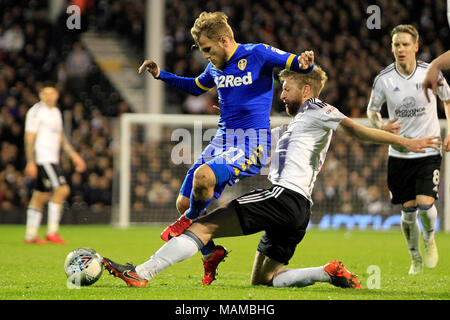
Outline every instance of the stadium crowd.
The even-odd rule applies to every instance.
[[[315,50],[317,64],[322,66],[327,73],[329,78],[327,85],[322,94],[323,100],[340,108],[342,112],[351,117],[365,117],[366,107],[374,77],[382,69],[393,61],[390,49],[391,38],[390,31],[394,26],[403,22],[413,23],[419,28],[421,49],[418,58],[427,62],[446,50],[444,43],[450,43],[450,36],[446,16],[445,2],[435,1],[377,1],[381,11],[381,29],[369,30],[366,26],[368,15],[365,10],[373,3],[369,1],[282,1],[266,0],[255,3],[244,1],[223,0],[207,2],[206,9],[211,11],[220,10],[228,13],[238,42],[245,43],[266,43],[286,51],[299,53],[305,50]],[[167,25],[170,29],[165,42],[173,44],[167,48],[166,60],[168,64],[167,68],[177,73],[194,76],[199,74],[205,63],[198,51],[190,53],[188,49],[192,43],[187,26],[191,26],[195,18],[205,7],[203,3],[180,1],[169,1],[167,11]],[[284,107],[278,99],[274,99],[273,114],[284,114]],[[275,97],[279,98],[280,84],[275,84]]]
[[[393,26],[402,23],[411,23],[418,28],[420,35],[420,47],[418,58],[427,62],[444,51],[450,40],[444,1],[422,0],[376,1],[381,10],[381,29],[370,30],[366,27],[368,0],[356,1],[286,1],[262,0],[257,2],[236,0],[194,1],[172,0],[166,2],[166,29],[164,37],[165,69],[182,76],[196,76],[203,71],[206,62],[198,50],[191,51],[192,39],[189,29],[201,11],[223,11],[228,14],[238,42],[267,43],[283,50],[297,53],[310,49],[315,51],[316,61],[327,72],[329,80],[322,94],[323,100],[338,107],[343,113],[351,117],[364,117],[374,77],[383,68],[393,62],[389,33]],[[24,163],[23,144],[24,117],[28,108],[38,101],[37,92],[46,80],[53,80],[60,92],[60,107],[70,121],[65,123],[71,142],[89,164],[85,174],[74,173],[69,160],[62,158],[62,166],[71,187],[70,205],[85,204],[95,209],[110,205],[112,200],[113,161],[114,143],[110,119],[132,110],[105,78],[98,67],[79,41],[79,32],[68,32],[66,28],[54,28],[46,18],[46,1],[14,1],[4,0],[0,17],[0,209],[25,208],[29,199],[31,183],[23,174]],[[352,143],[337,135],[316,185],[314,197],[314,212],[367,213],[390,214],[390,208],[385,173],[387,147]],[[135,127],[132,151],[133,178],[132,207],[134,211],[145,213],[150,207],[154,210],[173,210],[176,218],[174,202],[187,166],[176,168],[170,159],[171,145],[166,143],[146,142],[141,128]],[[145,0],[90,0],[85,13],[88,27],[101,32],[114,32],[127,39],[144,58]],[[168,103],[178,105],[180,112],[189,113],[210,114],[218,112],[211,106],[217,103],[217,93],[213,89],[209,94],[193,98],[182,93],[166,95]],[[284,107],[279,100],[280,84],[275,82],[273,115],[284,115]],[[242,187],[257,188],[264,178]],[[65,23],[66,16],[62,13],[56,24]],[[166,141],[170,141],[170,131],[165,132]],[[239,187],[230,192],[241,193]],[[443,109],[438,112],[443,117]]]
[[[329,79],[322,95],[323,100],[338,107],[343,113],[351,117],[364,117],[373,81],[377,73],[392,62],[390,29],[401,23],[412,23],[418,27],[420,34],[420,47],[418,59],[428,62],[446,49],[444,44],[450,42],[445,3],[427,0],[417,1],[377,1],[381,15],[381,29],[369,30],[366,25],[369,14],[365,12],[372,3],[368,1],[283,1],[265,0],[256,2],[228,0],[207,1],[187,1],[175,0],[166,3],[166,30],[164,41],[166,70],[182,76],[196,76],[202,72],[206,62],[198,50],[191,51],[192,40],[190,29],[196,17],[203,11],[223,11],[228,14],[238,43],[267,43],[286,51],[295,52],[311,49],[315,51],[318,64],[327,72]],[[392,213],[385,177],[387,153],[387,147],[352,143],[337,134],[316,185],[314,197],[314,211],[320,213],[334,212],[347,213],[364,213],[388,215]],[[167,94],[169,102],[180,106],[180,112],[210,114],[216,111],[210,106],[216,102],[216,94],[214,89],[207,94],[197,97],[188,96],[181,92],[177,95]],[[280,94],[280,84],[275,82],[273,115],[284,115],[284,106],[278,98]],[[133,24],[142,24],[137,30],[144,30],[145,19],[134,16]],[[118,7],[126,7],[126,1],[110,0]],[[237,186],[232,189],[236,196],[244,191]],[[439,108],[439,116],[444,117],[443,109]],[[263,180],[253,180],[254,186]],[[251,182],[243,188],[252,188]]]
[[[62,158],[61,165],[72,190],[68,205],[77,206],[83,203],[94,208],[100,208],[111,205],[113,172],[112,165],[113,155],[111,125],[106,117],[117,117],[120,113],[130,111],[129,107],[110,85],[78,40],[79,34],[63,28],[55,28],[47,18],[45,2],[29,1],[2,1],[0,19],[0,186],[0,210],[10,210],[14,208],[27,208],[33,182],[23,175],[23,170],[25,165],[24,146],[24,128],[26,111],[34,104],[39,101],[38,90],[50,81],[60,92],[59,106],[64,115],[66,134],[76,148],[87,162],[88,169],[85,174],[75,173],[68,158]],[[65,23],[65,17],[62,13],[58,23]]]

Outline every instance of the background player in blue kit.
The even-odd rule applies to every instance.
[[[270,146],[270,114],[273,97],[273,69],[277,67],[298,72],[309,73],[314,69],[314,52],[304,52],[300,56],[282,51],[265,44],[240,44],[235,41],[233,32],[227,21],[228,17],[223,12],[202,12],[195,22],[191,30],[195,43],[209,63],[203,73],[196,78],[180,77],[160,69],[154,61],[146,59],[139,69],[140,74],[146,69],[156,78],[193,95],[200,95],[217,86],[220,108],[220,118],[216,135],[190,169],[183,183],[176,203],[177,209],[182,216],[174,223],[165,229],[161,235],[162,239],[166,241],[181,234],[191,225],[193,220],[199,217],[215,197],[219,198],[227,184],[232,185],[240,179],[257,174],[266,163]],[[209,284],[214,280],[217,266],[227,254],[226,249],[210,241],[202,250],[205,272],[202,284]]]

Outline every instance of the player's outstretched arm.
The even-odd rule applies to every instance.
[[[410,152],[425,153],[427,148],[432,148],[438,150],[440,150],[441,141],[439,136],[435,136],[417,139],[409,139],[383,130],[365,127],[348,118],[344,118],[340,123],[338,130],[359,140],[381,144],[392,144],[401,146],[407,148]]]
[[[443,70],[450,69],[450,50],[449,50],[432,61],[428,69],[425,77],[422,84],[422,87],[427,98],[428,102],[430,101],[428,93],[428,89],[432,89],[433,93],[436,94],[437,92],[437,88],[442,85],[442,81],[438,79],[439,77],[439,73]]]
[[[146,70],[156,79],[161,80],[174,87],[192,95],[198,96],[212,89],[214,83],[212,79],[209,74],[205,72],[197,78],[185,77],[178,76],[169,72],[160,69],[158,65],[152,60],[145,60],[142,64],[138,70],[139,75]],[[207,84],[203,86],[202,81]]]
[[[154,78],[158,78],[160,74],[160,69],[159,67],[154,61],[150,60],[145,60],[139,68],[138,71],[139,74],[142,74],[143,71],[147,70]]]

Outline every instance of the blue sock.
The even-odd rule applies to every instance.
[[[216,245],[215,244],[213,240],[210,240],[201,250],[202,255],[207,255],[213,252]]]
[[[211,203],[214,198],[214,197],[208,200],[195,200],[193,197],[193,192],[191,195],[190,204],[190,208],[185,212],[185,216],[190,219],[192,220],[197,219],[206,207]]]

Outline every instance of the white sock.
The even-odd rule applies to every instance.
[[[291,287],[293,286],[298,287],[303,287],[311,285],[317,282],[330,282],[331,278],[330,277],[323,267],[314,267],[310,268],[296,269],[292,269],[283,272],[277,275],[273,279],[273,287]]]
[[[196,254],[199,250],[199,244],[192,238],[182,233],[180,236],[172,238],[164,245],[146,262],[136,267],[136,271],[139,277],[150,281],[155,275],[174,264],[189,258]]]
[[[423,240],[426,241],[432,240],[434,237],[436,223],[437,217],[437,210],[434,204],[431,207],[427,208],[428,207],[419,206],[419,215],[423,228]]]
[[[419,226],[417,220],[417,210],[410,210],[406,211],[402,208],[401,215],[401,227],[402,231],[407,243],[408,249],[412,257],[416,256],[416,255],[420,254],[419,247],[420,231]]]
[[[48,221],[47,234],[50,234],[58,232],[59,228],[60,218],[61,220],[62,205],[53,202],[49,202],[48,205]]]
[[[36,209],[28,207],[27,210],[26,230],[25,237],[26,240],[30,240],[34,239],[37,235],[40,225],[42,217],[42,213]]]

